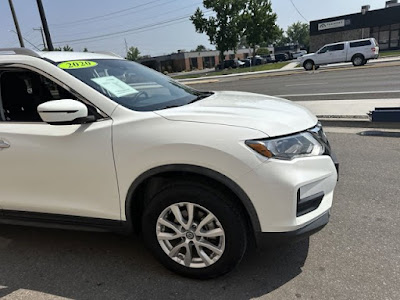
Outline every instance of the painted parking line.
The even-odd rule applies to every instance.
[[[3,300],[26,299],[49,300],[68,300],[71,298],[67,298],[55,295],[37,291],[25,289],[19,289],[15,291],[14,291],[9,294],[6,295],[1,298]]]
[[[329,83],[327,82],[324,82],[320,83],[310,83],[298,84],[294,84],[286,85],[286,87],[304,86],[308,86],[321,85],[325,85]]]

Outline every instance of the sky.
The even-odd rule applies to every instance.
[[[126,54],[126,46],[138,47],[142,55],[161,55],[182,50],[192,50],[201,44],[211,49],[216,49],[209,42],[205,34],[196,33],[193,25],[188,17],[199,7],[204,10],[201,0],[118,0],[109,1],[101,0],[42,0],[50,30],[51,36],[55,47],[68,45],[76,51],[82,51],[85,47],[92,51],[111,51],[123,56]],[[385,7],[385,0],[272,0],[273,11],[278,15],[277,25],[285,29],[291,24],[298,21],[304,22],[359,12],[362,5],[370,4],[372,9],[379,9]],[[25,42],[25,46],[30,49],[43,48],[43,43],[40,31],[33,29],[41,26],[36,0],[13,0],[14,6]],[[0,48],[19,47],[18,39],[9,6],[8,0],[0,0]],[[206,16],[212,13],[206,11]]]

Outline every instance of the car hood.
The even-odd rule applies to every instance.
[[[157,111],[156,113],[169,120],[217,124],[255,129],[271,137],[285,135],[306,130],[316,125],[317,119],[312,113],[305,108],[290,101],[274,97],[257,94],[240,92],[215,92],[212,96],[184,106]]]
[[[312,57],[316,54],[314,53],[308,53],[310,54],[306,54],[302,56],[301,55],[301,59],[304,59]]]

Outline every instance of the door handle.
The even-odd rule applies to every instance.
[[[10,148],[10,144],[9,143],[4,141],[5,140],[0,140],[0,149],[9,148]]]

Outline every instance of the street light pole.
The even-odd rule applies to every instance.
[[[21,47],[25,47],[24,44],[24,42],[21,33],[19,25],[15,12],[14,7],[12,1],[13,0],[9,0],[9,3],[13,18],[17,33],[20,44]]]
[[[54,48],[51,39],[50,33],[47,22],[45,14],[43,7],[42,1],[41,0],[37,0],[37,3],[41,20],[42,22],[42,26],[45,34],[47,47],[49,51],[54,51]]]

